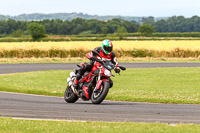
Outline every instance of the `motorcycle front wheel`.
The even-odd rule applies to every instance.
[[[64,94],[64,100],[68,103],[74,103],[78,100],[78,96],[74,93],[70,87],[71,86],[67,86],[67,87]]]
[[[91,100],[93,104],[100,104],[105,98],[106,97],[109,90],[110,86],[109,82],[105,81],[103,81],[101,85],[99,90],[94,90],[91,97]]]

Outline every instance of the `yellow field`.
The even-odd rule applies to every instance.
[[[77,49],[90,50],[95,48],[96,47],[101,46],[101,41],[74,41],[72,42],[11,42],[13,43],[1,42],[0,45],[0,51],[5,50],[18,50],[16,49],[26,50],[37,49],[42,50],[57,49],[68,50],[73,49]],[[121,49],[126,50],[139,49],[143,49],[161,51],[169,51],[173,50],[177,48],[184,50],[189,50],[193,51],[200,50],[200,41],[113,41],[114,46],[114,50],[119,50]]]
[[[101,46],[101,41],[72,41],[70,42],[15,42],[9,43],[1,42],[0,45],[0,58],[31,58],[29,57],[42,58],[48,57],[52,58],[57,57],[57,58],[84,57],[87,52],[89,52],[96,47]],[[171,41],[113,41],[115,54],[119,57],[152,57],[157,58],[161,57],[186,58],[192,57],[195,58],[200,58],[200,41],[175,41],[169,40]]]

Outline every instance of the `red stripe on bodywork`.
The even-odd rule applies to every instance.
[[[103,81],[110,81],[106,79],[101,79],[103,80],[99,80],[97,83],[97,89],[100,89],[100,87]]]
[[[101,85],[102,81],[103,80],[99,80],[97,84],[97,89],[99,89]]]

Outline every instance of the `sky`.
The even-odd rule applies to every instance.
[[[0,14],[3,15],[9,15],[14,16],[22,14],[41,13],[46,13],[44,14],[53,13],[70,13],[74,12],[81,13],[85,13],[91,15],[110,15],[133,16],[145,16],[164,17],[168,17],[176,15],[177,16],[181,15],[186,17],[190,17],[196,15],[200,16],[200,0],[0,0]]]

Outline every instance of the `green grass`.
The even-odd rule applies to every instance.
[[[63,121],[53,121],[41,120],[43,121],[36,120],[38,121],[32,120],[23,120],[8,118],[0,118],[0,132],[3,133],[33,133],[37,132],[46,133],[94,133],[102,132],[107,133],[115,132],[118,133],[184,133],[199,133],[200,131],[200,125],[190,124],[176,124],[170,125],[166,124],[140,123],[117,122],[81,122],[75,121],[71,122]]]
[[[114,85],[110,90],[106,99],[109,100],[127,101],[142,102],[170,103],[198,104],[200,104],[200,68],[140,68],[138,69],[127,69],[127,71],[123,71],[120,76],[116,74],[114,75],[117,77],[113,77]],[[71,71],[44,71],[40,72],[30,72],[26,73],[10,74],[0,75],[0,91],[5,91],[25,93],[39,94],[46,95],[59,96],[63,96],[63,94],[67,85],[66,79]]]
[[[148,68],[144,69],[130,69],[126,72],[122,73],[121,76],[119,76],[113,80],[115,84],[114,88],[111,89],[107,98],[113,100],[132,101],[143,102],[147,102],[170,103],[178,103],[199,104],[200,102],[200,68]]]

